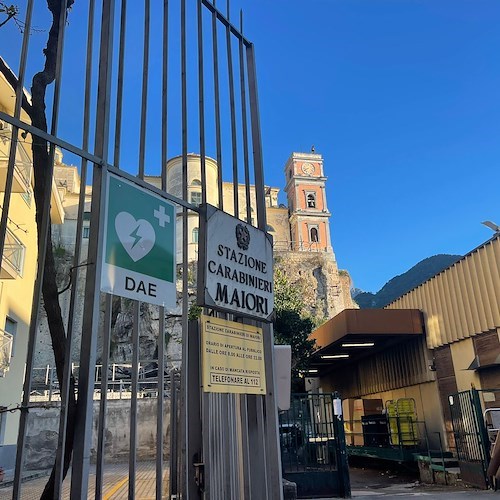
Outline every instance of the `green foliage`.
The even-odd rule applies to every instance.
[[[276,268],[274,274],[274,296],[275,310],[278,311],[285,310],[298,312],[300,314],[303,309],[303,304],[300,291],[298,288],[291,285],[284,271],[280,268]]]
[[[66,253],[66,250],[61,246],[57,246],[56,248],[55,246],[53,250],[55,258],[56,257],[64,257]]]
[[[312,317],[304,312],[303,303],[301,297],[301,291],[298,287],[291,284],[287,278],[285,273],[281,268],[276,268],[274,276],[275,308],[276,315],[274,323],[275,344],[281,344],[290,345],[292,353],[292,380],[298,380],[301,371],[306,369],[309,363],[309,358],[314,351],[315,341],[309,339],[309,335],[315,327],[315,323]]]
[[[188,312],[188,319],[191,320],[196,320],[201,316],[203,309],[199,306],[195,304],[192,304]]]

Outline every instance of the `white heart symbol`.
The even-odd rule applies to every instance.
[[[155,232],[153,226],[147,221],[143,219],[136,220],[132,215],[126,212],[120,212],[115,219],[115,228],[120,241],[128,254],[134,262],[136,262],[146,256],[151,250],[155,243]]]

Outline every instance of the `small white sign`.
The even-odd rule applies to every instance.
[[[199,279],[198,301],[201,305],[270,322],[274,307],[273,260],[272,244],[269,236],[264,232],[236,218],[209,205],[206,205],[206,218],[200,228],[201,251],[199,268],[202,273]]]
[[[114,174],[108,173],[103,252],[103,261],[101,281],[101,291],[162,306],[175,307],[176,301],[175,270],[175,206],[160,196]]]

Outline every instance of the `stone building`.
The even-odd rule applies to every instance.
[[[268,232],[273,236],[276,267],[284,269],[290,282],[302,290],[306,309],[320,322],[334,316],[344,309],[356,307],[350,296],[350,278],[347,272],[339,271],[330,238],[330,214],[327,205],[322,155],[309,153],[292,153],[285,165],[287,207],[278,203],[279,188],[267,186],[265,196]],[[59,251],[61,262],[60,268],[62,279],[68,274],[75,245],[80,179],[76,167],[64,165],[59,157],[55,170],[55,178],[65,211],[65,223],[54,230],[54,245]],[[111,347],[112,361],[126,362],[130,355],[130,316],[129,305],[126,300],[115,297]],[[141,343],[140,359],[155,359],[156,338],[158,334],[157,312],[153,306],[142,304]],[[196,154],[188,154],[188,174],[187,181],[188,201],[194,204],[201,203],[202,182],[200,156]],[[180,360],[181,327],[179,318],[181,310],[180,304],[175,311],[168,311],[167,319],[168,343],[167,347],[169,359]],[[182,157],[177,156],[167,162],[167,184],[169,192],[180,198],[182,194]],[[218,167],[216,161],[206,157],[207,202],[217,206],[219,202]],[[199,222],[197,213],[189,211],[187,216],[188,232],[188,260],[194,263],[197,259]],[[38,342],[37,365],[51,364],[50,343],[46,326],[42,323]],[[82,258],[84,262],[89,234],[91,187],[86,185],[85,194]],[[222,181],[223,209],[234,216],[234,184]],[[247,219],[245,185],[238,185],[239,219]],[[182,219],[179,212],[177,228],[177,261],[182,261]],[[250,186],[250,214],[257,214],[255,188]],[[156,187],[161,187],[161,179],[157,176],[148,176],[144,179]],[[62,309],[67,312],[69,301],[69,291],[61,295]],[[195,300],[195,282],[189,300]],[[77,359],[78,339],[75,343],[74,357]],[[76,285],[83,288],[83,278]],[[256,223],[256,217],[251,217],[252,223]]]

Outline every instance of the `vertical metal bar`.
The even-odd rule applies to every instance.
[[[107,402],[108,378],[109,363],[111,328],[112,294],[105,294],[105,313],[104,317],[103,334],[101,385],[100,409],[99,413],[97,437],[98,437],[97,452],[96,475],[95,500],[99,500],[102,498],[103,488],[104,462],[105,442],[105,430],[106,424]]]
[[[178,493],[178,447],[178,401],[178,395],[176,375],[176,370],[172,369],[170,372],[170,392],[171,396],[170,421],[170,470],[169,493],[169,497],[171,498]]]
[[[205,492],[207,492],[207,500],[210,500],[210,492],[212,488],[213,474],[212,470],[214,465],[210,458],[211,442],[211,402],[210,393],[202,392],[201,396],[202,402],[202,411],[201,415],[203,424],[202,441],[202,447],[204,467],[205,477]]]
[[[258,228],[264,231],[266,230],[266,223],[265,200],[263,189],[264,183],[263,166],[262,145],[261,138],[260,119],[258,105],[257,80],[255,62],[254,47],[252,43],[246,48],[248,79],[252,138],[255,184],[258,226]]]
[[[14,174],[18,135],[18,127],[14,125],[12,131],[7,170],[6,181],[4,189],[4,195],[2,203],[2,214],[0,220],[0,260],[3,256],[9,211]],[[29,0],[26,7],[25,26],[23,37],[17,84],[15,91],[15,100],[14,117],[18,119],[20,118],[24,93],[24,81],[27,59],[28,48],[33,6],[33,0]]]
[[[248,411],[247,403],[248,399],[248,395],[241,395],[239,399],[240,405],[241,422],[242,432],[242,449],[243,455],[242,459],[243,463],[243,498],[250,498],[250,491],[249,482],[251,477],[250,462],[249,454],[250,454],[249,426]]]
[[[45,179],[43,207],[37,207],[38,210],[42,210],[41,226],[39,231],[37,275],[33,297],[26,368],[25,382],[23,386],[23,400],[20,420],[18,436],[18,446],[16,456],[16,466],[13,493],[13,498],[16,499],[20,496],[24,441],[27,421],[27,409],[31,388],[34,352],[39,314],[39,308],[41,296],[47,244],[50,232],[50,201],[51,197],[55,147],[51,142],[49,150],[49,163]],[[55,84],[53,100],[51,127],[51,134],[55,135],[57,131],[62,70],[61,64],[64,45],[64,35],[67,10],[61,9],[58,27],[59,31],[57,49],[55,76]],[[10,186],[6,186],[5,196],[9,197],[12,186],[12,182]],[[18,96],[16,91],[16,111],[20,111]],[[16,134],[15,141],[13,132],[11,148],[17,140],[17,129],[14,128]],[[32,4],[28,5],[30,22],[31,22]],[[2,217],[8,212],[8,208],[5,207],[5,197]],[[27,41],[23,40],[23,50],[27,51]],[[22,84],[18,81],[18,91],[23,92]],[[26,61],[20,63],[25,68]],[[29,36],[29,29],[25,31]],[[22,55],[26,57],[27,53]]]
[[[159,326],[157,350],[158,350],[157,371],[157,410],[156,463],[156,499],[161,500],[163,487],[163,447],[164,443],[163,434],[164,395],[165,350],[165,309],[161,306],[159,309]]]
[[[185,491],[186,498],[194,499],[198,497],[198,487],[195,481],[193,462],[200,462],[201,457],[202,431],[201,412],[199,392],[200,368],[200,326],[198,321],[194,320],[189,322],[189,329],[188,364],[190,368],[189,379],[187,382],[187,396],[185,404],[189,417],[186,432],[189,436],[187,451],[186,452],[187,468],[190,472],[187,479],[187,487]]]
[[[93,396],[94,386],[91,376],[95,367],[100,295],[100,285],[98,278],[101,273],[101,259],[102,249],[100,244],[103,230],[106,178],[101,165],[94,164],[92,192],[91,219],[85,294],[85,306],[82,333],[80,361],[77,418],[75,426],[75,439],[71,485],[71,498],[86,498],[88,485],[93,408]],[[109,114],[113,48],[114,0],[103,1],[99,65],[99,78],[97,98],[97,109],[94,153],[102,159],[105,169],[109,143]]]
[[[247,108],[245,82],[245,68],[243,44],[242,37],[239,40],[239,55],[240,77],[241,109],[243,143],[244,166],[245,184],[246,206],[246,222],[251,223],[252,216],[251,215],[251,205],[250,184],[249,161],[248,142],[247,119]],[[243,13],[240,9],[240,31],[243,35]]]
[[[265,200],[263,194],[263,178],[262,149],[260,131],[260,124],[258,108],[257,83],[253,48],[253,44],[246,47],[249,94],[252,137],[254,172],[256,190],[257,216],[258,229],[265,230],[266,226]],[[273,468],[275,456],[268,456],[268,446],[273,436],[272,430],[266,434],[268,438],[261,443],[264,449],[264,460],[271,464],[272,470],[265,465],[263,471],[259,463],[252,461],[252,470],[253,474],[252,483],[256,480],[265,483],[264,489],[267,495],[271,491],[271,498],[282,499],[282,491],[281,486],[274,497],[272,493],[274,489],[269,484],[268,479],[271,474],[281,479],[281,471]],[[264,342],[264,353],[267,391],[272,395],[274,391],[273,383],[272,348],[273,338],[269,328],[263,328]],[[255,429],[262,440],[264,435],[263,424],[264,415],[262,398],[254,396],[256,405],[253,409],[256,420],[253,424],[257,429],[249,428],[251,432]],[[265,395],[266,409],[269,396]],[[271,413],[275,413],[274,409],[270,408]],[[258,477],[259,473],[263,476]],[[276,429],[276,438],[278,438]]]
[[[138,392],[139,362],[139,334],[140,312],[140,302],[135,300],[133,314],[132,345],[132,365],[131,398],[130,435],[129,464],[129,479],[128,484],[129,498],[135,498],[136,476],[136,469],[137,461],[136,452],[137,448]],[[149,49],[150,27],[150,0],[145,0],[144,7],[144,27],[143,50],[143,72],[141,106],[141,116],[138,177],[144,180],[145,168],[145,153],[147,109],[148,81],[149,71]]]
[[[132,356],[131,403],[130,424],[129,459],[129,473],[128,490],[130,499],[135,498],[136,474],[136,461],[137,439],[137,421],[138,405],[137,401],[138,391],[139,352],[139,333],[140,311],[140,302],[134,300],[133,309],[132,349]]]
[[[188,354],[189,341],[188,328],[188,250],[187,242],[188,230],[188,210],[183,206],[182,213],[182,264],[183,268],[182,277],[182,368],[181,389],[183,393],[181,409],[182,414],[181,425],[181,434],[184,440],[181,453],[183,460],[181,467],[182,477],[180,487],[182,495],[187,495],[191,469],[190,457],[186,454],[189,447],[189,415],[186,410],[186,406],[189,375]],[[182,198],[186,201],[188,197],[187,186],[188,177],[187,166],[188,129],[186,68],[187,64],[186,49],[186,0],[181,0],[181,24],[180,28],[181,44],[181,109],[182,173]]]
[[[250,452],[250,462],[251,476],[249,485],[251,493],[250,498],[258,498],[263,500],[267,499],[266,458],[266,454],[265,437],[263,425],[262,396],[250,395],[248,399],[249,431],[249,440],[253,446],[252,454]]]
[[[165,377],[164,379],[165,367],[165,308],[160,305],[159,310],[160,319],[159,328],[158,349],[158,373],[157,440],[156,477],[156,496],[157,500],[161,500],[163,496],[163,451],[164,439],[163,432]],[[168,0],[164,0],[163,11],[163,56],[162,79],[162,142],[161,163],[162,167],[161,174],[161,187],[164,192],[167,188],[167,152],[168,112],[168,32]],[[170,446],[172,454],[176,437],[173,433],[173,427],[171,426]],[[175,387],[171,377],[171,413],[173,410],[173,394]],[[170,469],[170,484],[173,482],[172,467]],[[178,458],[174,456],[174,461]]]
[[[169,20],[169,7],[168,0],[164,0],[163,7],[163,49],[162,84],[162,137],[161,142],[162,146],[161,157],[162,166],[161,175],[161,187],[165,192],[167,189],[167,166],[168,124],[168,46],[169,48],[168,40],[169,28],[168,30]]]
[[[22,468],[24,460],[24,447],[27,419],[27,408],[32,379],[32,370],[36,330],[36,326],[30,324],[30,332],[27,350],[27,365],[28,369],[26,373],[23,388],[23,396],[16,451],[16,461],[13,490],[13,499],[17,500],[20,496],[21,486]],[[0,262],[3,257],[11,194],[13,181],[15,160],[17,148],[18,128],[13,126],[7,171],[2,210],[0,221]],[[21,113],[24,82],[33,7],[33,0],[29,0],[26,7],[25,24],[17,83],[14,116],[19,119]],[[33,300],[34,308],[38,309],[38,305],[40,294],[40,288],[38,282],[35,287]],[[34,318],[33,309],[30,317]]]
[[[233,62],[232,60],[231,32],[228,24],[226,27],[226,41],[228,65],[229,88],[230,106],[231,132],[233,175],[233,191],[234,213],[235,217],[239,218],[238,168],[236,132],[235,102],[234,87]],[[228,22],[230,15],[230,0],[227,0],[227,16]]]
[[[231,457],[230,452],[231,444],[230,426],[229,403],[230,394],[220,394],[221,410],[221,419],[217,422],[225,422],[224,425],[218,425],[218,428],[221,433],[221,461],[223,464],[221,471],[223,475],[223,479],[224,489],[223,487],[224,498],[231,498],[230,494],[231,490],[232,477],[231,476]]]
[[[205,204],[207,199],[206,192],[206,188],[207,180],[206,175],[205,130],[204,97],[204,75],[203,52],[203,30],[202,7],[202,0],[197,0],[197,7],[198,39],[198,71],[199,93],[199,124],[200,146],[200,160],[202,184],[202,203]]]
[[[165,308],[160,305],[159,312],[158,357],[157,364],[158,389],[157,404],[157,433],[156,440],[157,444],[156,453],[156,499],[161,500],[163,497],[163,471],[164,465],[163,461],[164,431],[163,421],[164,417],[164,400],[165,386],[164,382],[165,364]],[[161,149],[161,189],[166,192],[167,186],[167,148],[168,106],[167,92],[168,84],[168,0],[164,0],[163,7],[163,55],[162,78],[162,113],[161,118],[162,122]],[[170,433],[171,461],[172,459],[172,451],[175,438],[171,424]],[[173,382],[172,378],[170,382],[171,398],[171,413],[173,410]],[[171,466],[170,473],[170,485],[173,480]]]
[[[56,468],[54,496],[61,499],[62,492],[64,452],[66,440],[66,432],[68,415],[69,393],[70,384],[73,368],[71,358],[73,343],[74,320],[77,292],[77,287],[80,268],[79,268],[81,252],[83,216],[85,204],[85,182],[87,171],[87,160],[82,158],[81,175],[82,182],[80,187],[75,246],[75,254],[73,258],[73,265],[72,276],[73,284],[71,288],[68,317],[64,372],[61,393],[61,406],[58,445],[56,457]],[[89,5],[87,38],[86,74],[84,96],[84,118],[82,142],[82,148],[88,151],[90,112],[91,82],[93,39],[93,29],[95,0],[90,0]]]
[[[140,146],[139,151],[139,176],[142,180],[144,178],[145,168],[144,164],[145,160],[146,130],[147,110],[148,88],[149,64],[149,50],[150,28],[150,0],[145,0],[144,38],[143,47],[143,70],[142,91],[141,114]]]
[[[114,158],[113,163],[116,168],[119,168],[120,162],[121,133],[122,123],[122,110],[123,96],[124,74],[125,65],[124,60],[125,49],[126,31],[127,0],[122,0],[121,3],[120,34],[119,43],[118,66],[117,91],[116,106],[114,154]]]
[[[217,18],[215,10],[212,13],[212,30],[213,52],[214,89],[215,121],[216,143],[216,157],[218,169],[218,206],[222,211],[224,206],[223,193],[223,181],[222,158],[221,128],[220,115],[220,101],[219,78],[218,52],[217,29]],[[212,1],[215,8],[215,0]]]
[[[267,394],[265,398],[266,413],[267,457],[269,462],[268,473],[268,486],[271,498],[281,499],[283,495],[281,484],[281,464],[279,442],[279,433],[276,402],[275,397],[276,392],[274,374],[274,366],[273,349],[274,339],[272,325],[265,324],[263,328],[264,342],[264,353],[266,376]],[[251,43],[247,48],[247,62],[251,119],[255,182],[258,225],[259,229],[266,231],[266,218],[263,167],[262,148],[258,105],[257,84],[254,49]]]

